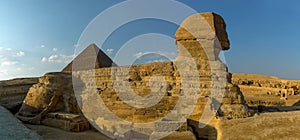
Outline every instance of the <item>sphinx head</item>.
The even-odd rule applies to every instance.
[[[180,26],[175,35],[175,39],[178,41],[183,40],[189,40],[204,39],[211,40],[217,38],[220,43],[219,44],[222,50],[229,50],[230,48],[230,44],[226,30],[226,25],[224,20],[221,16],[211,12],[207,12],[203,13],[195,14],[191,16],[190,16],[186,19],[183,22]]]

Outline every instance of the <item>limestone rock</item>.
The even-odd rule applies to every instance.
[[[257,87],[268,88],[287,89],[292,88],[295,90],[293,91],[300,89],[300,81],[294,80],[286,80],[278,78],[279,77],[261,75],[257,74],[232,74],[232,81],[234,84],[241,85],[252,86]]]
[[[84,131],[90,129],[89,122],[81,116],[78,114],[59,113],[50,113],[45,116],[46,117],[42,120],[42,124],[45,125],[54,127],[62,129],[69,131],[75,132],[79,132]]]
[[[242,92],[244,93],[246,102],[248,105],[261,106],[291,106],[299,102],[299,100],[296,96],[300,93],[300,81],[294,80],[286,80],[278,78],[279,77],[261,75],[257,74],[232,74],[232,83],[233,83],[239,86]],[[287,100],[280,100],[282,99],[289,99]],[[292,98],[290,98],[286,96],[290,96]]]
[[[19,111],[16,115],[19,119],[25,122],[33,124],[41,124],[59,127],[68,123],[73,124],[67,127],[72,127],[78,123],[83,123],[84,129],[79,129],[67,128],[63,127],[63,129],[70,130],[79,131],[89,129],[85,127],[88,123],[82,115],[77,103],[73,90],[72,81],[72,77],[70,73],[46,73],[43,77],[39,78],[39,82],[31,87]],[[57,123],[49,123],[50,118],[49,117],[49,113],[53,113],[55,112],[59,112],[63,114],[71,114],[69,115],[61,115],[63,116],[78,115],[73,119],[77,119],[72,122],[72,118],[66,119],[55,118]]]
[[[124,136],[124,134],[119,134],[119,129],[127,128],[142,135],[147,137],[153,133],[159,133],[159,130],[168,131],[168,128],[177,128],[181,123],[185,124],[177,131],[181,132],[188,131],[187,121],[180,118],[188,118],[192,111],[191,119],[197,118],[199,120],[205,109],[206,105],[210,101],[215,99],[209,96],[214,95],[224,95],[223,101],[212,102],[210,110],[217,111],[213,104],[222,104],[216,115],[220,117],[231,119],[234,118],[243,118],[251,115],[246,105],[243,96],[238,87],[232,84],[230,75],[227,70],[227,67],[218,57],[221,50],[225,50],[229,49],[229,42],[225,23],[221,16],[213,13],[203,13],[194,15],[186,19],[176,33],[175,37],[178,48],[179,55],[174,62],[163,62],[132,66],[120,67],[111,67],[112,61],[106,57],[99,59],[96,45],[91,45],[73,61],[80,61],[79,65],[76,71],[72,71],[72,75],[78,79],[82,85],[74,85],[74,88],[83,88],[81,99],[86,102],[79,101],[82,106],[82,111],[90,118],[94,118],[95,123],[105,124],[107,133],[113,134],[116,139]],[[30,89],[22,107],[17,115],[21,120],[32,123],[57,124],[56,127],[62,128],[61,123],[83,123],[86,121],[61,121],[61,116],[67,117],[71,114],[75,115],[74,119],[81,114],[76,102],[70,73],[50,73],[40,78],[39,83],[35,85]],[[154,125],[136,126],[132,123],[145,123],[152,122],[162,120],[161,124],[168,123],[167,127]],[[140,97],[149,97],[159,101],[154,105],[147,107],[139,107],[151,102],[146,98],[139,101]],[[84,63],[95,62],[96,59],[95,69],[90,67],[85,67]],[[101,103],[96,99],[99,95],[106,107],[99,107]],[[195,95],[184,100],[178,100],[184,95]],[[120,120],[124,120],[131,123],[122,124]],[[116,116],[113,116],[107,113],[107,109]],[[71,70],[70,63],[66,69]],[[72,130],[72,127],[62,129]],[[66,115],[57,114],[59,111]],[[138,107],[131,106],[135,103]],[[185,77],[187,81],[182,82]],[[122,99],[129,99],[126,102]],[[196,75],[191,75],[194,71]],[[132,135],[130,130],[128,135]],[[84,128],[85,125],[79,125]],[[198,82],[201,84],[194,84]]]
[[[198,121],[205,109],[207,103],[211,100],[210,95],[215,94],[215,90],[220,90],[224,96],[220,109],[218,112],[219,117],[231,119],[236,118],[244,118],[252,115],[245,103],[243,96],[238,87],[232,84],[230,75],[225,64],[218,58],[220,50],[224,50],[229,49],[229,43],[223,20],[220,16],[212,13],[205,13],[193,15],[183,22],[183,25],[193,27],[189,33],[181,28],[179,28],[175,37],[178,48],[179,55],[174,62],[164,62],[125,67],[104,68],[87,71],[73,71],[73,75],[78,78],[83,82],[85,89],[83,92],[85,101],[83,104],[83,112],[91,118],[95,118],[97,124],[102,126],[109,127],[104,130],[111,134],[117,134],[112,137],[118,138],[124,135],[118,133],[120,128],[130,128],[134,127],[134,130],[144,130],[141,133],[148,135],[167,127],[140,126],[138,127],[131,126],[131,123],[126,125],[116,118],[112,121],[112,116],[108,114],[104,107],[100,107],[95,111],[95,103],[99,104],[95,98],[94,94],[88,95],[94,92],[99,94],[106,107],[115,115],[119,117],[119,119],[137,123],[146,123],[156,121],[166,116],[163,120],[169,120],[168,124],[176,124],[167,128],[177,127],[179,123],[172,121],[190,114],[179,114],[191,108],[194,109],[190,118]],[[162,92],[163,96],[158,103],[150,107],[142,108],[136,108],[128,104],[139,102],[134,98],[126,102],[119,97],[123,95],[129,98],[131,91],[143,97],[149,95],[151,91],[155,91],[153,96],[157,95]],[[179,98],[184,94],[191,94],[194,93],[199,94],[199,98],[195,104],[192,100],[186,100],[184,105],[177,111],[171,111],[178,103]],[[150,78],[155,75],[163,76],[167,86],[162,85],[162,80]],[[194,62],[197,74],[191,75],[193,68],[188,62]],[[188,75],[188,82],[182,82],[182,78]],[[218,38],[226,43],[221,43],[221,47],[216,38]],[[187,126],[177,131],[187,131]],[[200,87],[194,85],[200,79]],[[202,26],[208,21],[208,26]],[[204,31],[210,31],[208,36]],[[189,36],[189,34],[194,34],[198,36]],[[182,93],[184,87],[188,89]],[[148,102],[143,100],[143,105]],[[206,21],[201,20],[204,16]],[[219,32],[217,30],[225,30]],[[108,129],[111,127],[115,129]]]
[[[23,101],[25,98],[28,91],[30,87],[38,82],[38,78],[19,78],[17,79],[8,80],[4,81],[0,81],[0,105],[1,105],[8,109],[13,113],[17,113],[17,112],[21,106]]]
[[[205,12],[207,13],[203,13],[195,14],[191,16],[184,20],[182,24],[180,26],[175,35],[175,38],[177,41],[184,40],[208,39],[213,40],[217,36],[219,40],[221,43],[222,50],[229,50],[230,48],[230,44],[226,30],[226,24],[222,17],[212,12]]]
[[[36,112],[40,112],[44,110],[44,109],[48,107],[51,101],[52,97],[56,96],[60,103],[56,105],[55,106],[51,111],[55,111],[73,113],[79,113],[79,109],[77,105],[76,99],[73,91],[72,80],[71,74],[65,73],[48,73],[43,76],[44,77],[39,78],[39,83],[32,86],[29,91],[24,101],[20,111],[18,112],[20,113],[28,107],[36,109]]]

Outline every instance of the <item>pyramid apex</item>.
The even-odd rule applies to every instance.
[[[75,61],[77,62],[76,69],[77,70],[86,70],[109,67],[116,66],[117,66],[99,47],[94,43],[92,43],[86,48],[70,63],[61,71],[63,72],[67,72],[72,71],[73,62]],[[93,62],[95,63],[94,67],[86,63]]]
[[[89,45],[87,45],[89,46],[82,51],[84,52],[85,51],[93,48],[95,51],[96,52],[98,52],[100,50],[98,46],[94,43],[93,43]]]
[[[98,49],[98,46],[94,43],[91,44],[87,46],[90,47],[97,47]]]

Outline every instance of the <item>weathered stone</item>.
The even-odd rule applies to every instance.
[[[76,114],[58,113],[50,113],[45,116],[46,117],[42,120],[42,124],[45,125],[54,127],[66,130],[66,131],[79,132],[87,130],[91,129],[90,128],[89,123],[85,118],[80,115]]]
[[[196,104],[194,111],[190,118],[200,118],[207,103],[210,99],[209,96],[213,94],[217,96],[224,96],[221,108],[218,113],[219,117],[230,118],[241,118],[250,116],[252,112],[249,112],[239,88],[231,84],[231,79],[230,75],[227,71],[226,65],[222,63],[218,57],[219,51],[229,49],[229,42],[222,44],[224,48],[219,48],[216,38],[220,36],[226,42],[227,36],[226,32],[217,32],[213,30],[212,36],[200,35],[202,32],[197,29],[211,30],[211,26],[205,28],[192,28],[199,35],[198,38],[185,38],[184,30],[179,29],[178,33],[183,35],[175,35],[177,42],[179,55],[174,62],[155,63],[128,67],[123,67],[105,68],[88,71],[79,71],[73,72],[73,75],[80,78],[83,82],[86,89],[83,93],[87,94],[96,88],[107,108],[114,114],[120,118],[129,122],[133,122],[144,123],[156,121],[168,114],[168,119],[175,120],[182,117],[179,112],[171,111],[177,103],[178,98],[181,96],[182,87],[188,87],[184,94],[191,94],[193,93],[201,95],[196,103],[187,101],[187,103],[181,106],[181,112],[185,112],[185,109],[193,107],[192,105]],[[127,95],[131,89],[138,95],[143,96],[147,96],[152,89],[157,94],[161,92],[165,93],[163,98],[154,106],[147,108],[138,109],[127,104],[118,97],[120,95]],[[102,121],[111,119],[109,115],[105,115],[105,110],[103,110],[101,115],[96,114],[90,107],[94,106],[90,101],[83,106],[87,106],[83,110],[93,118],[102,117],[97,119]],[[166,89],[159,88],[155,87],[150,89],[151,85],[149,82],[153,75],[162,75],[167,84]],[[198,70],[198,76],[189,76],[193,67],[187,63],[194,61]],[[195,16],[191,16],[188,20],[196,27],[199,17]],[[213,26],[225,30],[225,27],[216,21]],[[160,81],[154,81],[152,85],[163,86]],[[188,77],[189,83],[182,82],[182,77]],[[200,94],[197,91],[199,87],[194,85],[200,80]],[[106,125],[118,128],[115,123]],[[117,132],[116,130],[106,130],[113,134]],[[216,14],[206,14],[208,19],[215,19],[213,18],[208,18],[208,15],[217,16]],[[220,90],[224,93],[217,93],[216,90]],[[179,72],[179,67],[184,68]],[[217,83],[222,80],[225,83]],[[190,56],[194,59],[189,59]],[[135,100],[130,101],[135,103]],[[150,129],[155,131],[155,128]],[[115,135],[116,139],[119,136]],[[213,82],[212,78],[216,80]]]
[[[186,40],[209,39],[212,40],[216,37],[218,38],[221,44],[222,50],[226,50],[230,49],[230,44],[226,30],[226,26],[225,22],[221,16],[211,12],[205,12],[207,13],[202,13],[193,15],[184,20],[180,27],[177,31],[175,35],[175,38],[177,41]],[[210,26],[210,28],[206,27]]]
[[[232,119],[230,118],[246,117],[251,116],[245,103],[243,96],[238,87],[232,85],[229,76],[226,65],[222,63],[219,57],[220,50],[228,50],[230,45],[227,34],[226,29],[226,25],[222,17],[214,13],[209,12],[205,13],[197,14],[193,15],[184,20],[180,27],[175,34],[175,38],[179,47],[178,56],[175,61],[184,62],[186,57],[192,56],[200,70],[210,73],[210,79],[206,80],[217,83],[212,88],[208,88],[208,93],[207,91],[205,95],[205,90],[201,89],[202,95],[207,96],[211,95],[214,90],[224,89],[224,95],[218,115],[221,117]],[[213,80],[218,78],[219,83]],[[235,116],[230,114],[235,113]],[[202,76],[202,71],[200,77]]]
[[[41,123],[69,130],[72,130],[72,126],[66,128],[60,124],[74,122],[78,121],[63,121],[62,119],[51,116],[50,114],[60,112],[64,113],[63,117],[73,114],[81,115],[73,92],[73,88],[82,89],[82,98],[89,102],[78,102],[83,106],[82,110],[87,117],[95,119],[96,123],[106,124],[109,127],[104,130],[110,133],[116,138],[124,137],[124,135],[117,133],[119,129],[126,128],[133,128],[134,132],[140,130],[144,130],[141,134],[146,137],[161,130],[166,131],[170,128],[180,126],[180,121],[187,121],[180,119],[189,117],[189,109],[194,109],[190,117],[191,119],[200,118],[206,108],[207,103],[210,103],[212,111],[218,111],[217,116],[225,118],[241,118],[251,116],[249,112],[239,88],[231,84],[231,79],[226,66],[218,57],[221,50],[225,50],[229,49],[229,43],[226,31],[226,26],[223,19],[219,15],[212,13],[203,13],[194,15],[186,19],[176,33],[175,37],[178,48],[179,55],[174,62],[164,62],[133,66],[106,68],[101,68],[101,62],[107,59],[99,59],[95,52],[95,44],[88,47],[87,51],[93,54],[89,54],[84,51],[75,61],[79,61],[80,65],[78,71],[72,71],[73,76],[78,78],[81,83],[79,87],[73,87],[70,73],[63,73],[47,74],[39,79],[41,81],[30,89],[22,107],[17,116],[22,120],[31,123]],[[132,123],[144,123],[157,121],[163,118],[166,119],[171,126],[166,125],[158,126],[153,125],[141,126],[132,126]],[[131,105],[135,103],[138,106],[142,106],[149,102],[147,98],[143,100],[137,100],[139,96],[146,97],[148,96],[158,101],[157,104],[147,107],[137,108]],[[118,117],[115,122],[111,123],[112,116],[108,114],[106,108],[100,108],[96,111],[93,109],[99,106],[97,98],[99,95],[108,110]],[[95,62],[92,60],[97,60],[95,65],[97,69],[91,68],[85,68],[81,62]],[[184,95],[192,95],[192,97],[183,100],[178,100]],[[219,101],[214,98],[223,97],[223,102],[212,102],[212,100]],[[126,120],[131,123],[127,124],[121,123],[118,119]],[[220,110],[213,104],[221,104]],[[130,92],[133,91],[135,97],[131,98]],[[187,127],[182,127],[179,131],[187,130]],[[113,64],[109,59],[107,64]],[[126,103],[124,99],[130,99]],[[70,65],[66,67],[70,70]],[[181,105],[177,107],[179,101]],[[176,107],[180,109],[173,110]],[[95,95],[89,93],[96,93]]]
[[[71,131],[83,131],[89,129],[89,124],[82,115],[77,103],[73,90],[71,74],[69,73],[49,73],[40,78],[39,79],[39,83],[32,86],[29,91],[26,97],[20,110],[16,115],[19,119],[25,122],[33,124],[41,124],[48,125],[60,128]],[[60,112],[63,114],[50,115],[54,112]]]
[[[239,86],[245,97],[246,102],[248,105],[252,105],[259,106],[257,105],[270,106],[290,106],[298,102],[297,98],[289,98],[293,100],[290,100],[286,97],[290,95],[293,96],[297,95],[298,91],[300,88],[300,81],[292,80],[285,80],[275,77],[256,74],[232,74],[232,82],[237,85]],[[285,97],[283,97],[283,94],[285,94]],[[280,100],[280,99],[284,99],[285,100]]]
[[[16,79],[3,81],[0,81],[0,105],[1,105],[8,109],[13,113],[17,113],[22,104],[22,103],[25,98],[28,91],[30,87],[38,82],[38,78],[20,78]]]

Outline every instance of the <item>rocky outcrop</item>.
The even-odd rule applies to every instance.
[[[13,113],[16,113],[19,109],[22,103],[25,98],[28,91],[30,87],[38,82],[38,78],[21,78],[17,79],[10,80],[4,81],[0,81],[0,105],[1,105],[8,109]]]
[[[39,78],[39,82],[31,87],[19,111],[16,115],[19,119],[25,122],[33,124],[42,124],[47,125],[54,126],[68,130],[77,131],[81,131],[89,129],[89,124],[82,115],[77,103],[73,90],[72,81],[72,77],[70,73],[48,73]],[[56,112],[60,112],[60,115],[49,115]],[[66,126],[67,123],[71,124]],[[62,124],[65,127],[61,127]]]

